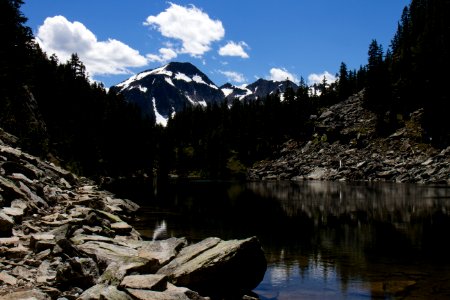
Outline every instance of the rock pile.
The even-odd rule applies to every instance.
[[[422,130],[418,124],[423,112],[420,110],[414,113],[404,126],[388,137],[384,138],[375,136],[376,116],[362,107],[362,94],[358,94],[340,103],[330,107],[321,114],[317,121],[315,138],[302,144],[292,140],[284,144],[278,158],[270,161],[263,161],[256,164],[249,170],[248,177],[253,180],[322,180],[345,181],[381,181],[442,184],[450,184],[450,147],[441,150],[435,149],[422,141],[423,137]]]
[[[128,200],[116,198],[112,193],[100,190],[89,179],[76,177],[71,173],[10,146],[14,141],[14,137],[0,131],[0,299],[198,299],[208,299],[198,293],[209,296],[231,291],[252,290],[262,279],[266,269],[266,260],[256,237],[243,240],[223,241],[217,238],[210,238],[190,246],[185,238],[173,238],[155,241],[145,241],[129,223],[139,206]]]

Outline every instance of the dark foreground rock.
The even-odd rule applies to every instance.
[[[173,238],[146,242],[129,223],[140,206],[125,199],[119,199],[112,193],[101,190],[90,180],[77,177],[71,173],[10,146],[11,136],[0,132],[0,299],[113,299],[194,300],[210,299],[201,295],[213,296],[225,292],[241,295],[257,286],[262,279],[266,269],[266,259],[257,238],[241,240],[223,241],[218,238],[210,238],[191,246],[185,238]]]
[[[406,183],[450,184],[450,147],[443,149],[436,149],[431,146],[425,132],[420,126],[423,111],[419,110],[412,114],[409,120],[404,120],[404,126],[387,137],[380,137],[375,134],[376,122],[376,115],[363,108],[363,97],[361,93],[324,110],[316,121],[316,133],[311,140],[303,142],[289,141],[283,145],[278,158],[257,163],[248,171],[248,178],[254,180],[320,180],[343,181],[384,181]]]

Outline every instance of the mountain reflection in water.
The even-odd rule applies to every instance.
[[[450,237],[450,188],[446,186],[435,186],[377,183],[365,183],[357,184],[330,182],[260,182],[240,183],[218,182],[184,182],[160,191],[152,200],[141,204],[143,208],[140,221],[135,224],[144,235],[151,237],[153,228],[163,220],[167,221],[167,236],[185,236],[192,241],[197,241],[209,236],[217,236],[223,239],[243,238],[254,235],[259,238],[264,248],[268,262],[268,268],[265,278],[255,291],[261,299],[405,299],[450,299],[450,247],[447,241]]]

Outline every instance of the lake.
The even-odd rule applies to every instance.
[[[163,222],[167,225],[167,236],[185,237],[192,243],[211,236],[227,239],[245,238],[251,236],[258,236],[267,257],[268,267],[264,280],[253,292],[264,299],[450,299],[450,187],[408,184],[321,182],[231,182],[191,181],[174,183],[164,188],[154,189],[150,198],[138,202],[142,208],[134,225],[145,237],[152,238],[155,228]]]

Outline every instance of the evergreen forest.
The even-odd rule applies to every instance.
[[[396,33],[386,49],[374,39],[368,47],[368,62],[356,70],[349,70],[343,61],[340,66],[336,82],[330,83],[324,78],[320,84],[308,86],[302,78],[298,89],[288,88],[284,93],[282,102],[278,93],[253,101],[232,101],[206,107],[189,107],[169,120],[167,128],[157,126],[150,120],[143,118],[138,108],[125,101],[121,96],[109,92],[99,83],[90,81],[83,64],[75,52],[68,62],[60,62],[52,53],[44,53],[34,41],[31,30],[26,25],[26,17],[20,11],[23,0],[0,0],[0,35],[4,38],[0,48],[0,127],[17,136],[21,147],[48,160],[61,164],[78,174],[95,178],[158,174],[162,179],[172,173],[185,177],[222,178],[245,178],[245,170],[259,160],[268,159],[276,155],[283,143],[291,139],[306,142],[314,133],[315,119],[324,107],[343,101],[353,94],[364,91],[364,105],[377,114],[377,135],[387,136],[405,123],[413,112],[420,108],[424,109],[422,141],[438,148],[448,147],[450,140],[450,123],[448,119],[450,93],[443,73],[450,68],[450,0],[412,0],[401,15]]]

